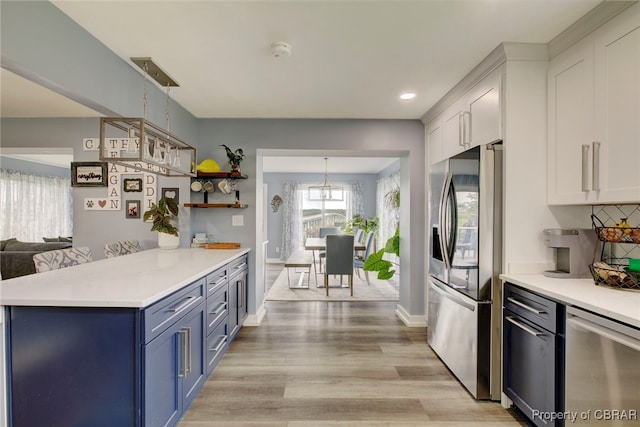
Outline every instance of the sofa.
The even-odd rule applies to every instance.
[[[71,242],[64,238],[57,238],[45,239],[55,241],[33,242],[22,242],[14,238],[0,241],[0,270],[2,280],[32,274],[36,272],[33,260],[33,255],[42,252],[73,247]]]

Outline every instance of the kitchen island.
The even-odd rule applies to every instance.
[[[135,426],[175,425],[196,395],[241,326],[247,312],[248,249],[228,250],[188,249],[165,250],[154,249],[132,254],[0,282],[0,304],[4,307],[7,326],[7,370],[10,425],[54,425]]]

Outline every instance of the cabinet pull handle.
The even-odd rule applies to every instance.
[[[185,346],[187,350],[186,353],[186,358],[185,360],[187,361],[185,369],[186,374],[190,373],[192,369],[192,340],[191,327],[185,327],[186,331],[187,341],[186,346]]]
[[[600,189],[599,173],[600,167],[599,169],[600,163],[600,149],[601,143],[597,141],[594,141],[593,144],[592,170],[592,186],[594,191],[599,191]]]
[[[539,310],[524,303],[520,301],[513,297],[507,297],[507,301],[512,302],[512,303],[521,307],[528,311],[538,315],[544,314],[547,312],[540,310]]]
[[[540,337],[545,335],[544,333],[540,333],[517,321],[511,316],[506,316],[505,319],[511,323],[527,333],[536,337]]]
[[[462,113],[458,115],[459,119],[459,146],[464,146],[464,117]]]
[[[240,280],[239,283],[241,291],[241,296],[240,300],[241,300],[240,308],[244,307],[245,295],[245,282],[244,280]]]
[[[588,175],[589,163],[589,152],[590,146],[587,144],[583,144],[582,147],[582,192],[589,192],[589,179]]]
[[[210,291],[226,280],[226,278],[227,277],[223,276],[222,277],[212,284],[212,286],[207,290]]]
[[[471,113],[467,111],[466,111],[462,113],[463,121],[463,146],[468,147],[470,144],[471,139],[470,136],[470,127]]]
[[[182,345],[181,352],[180,369],[179,371],[178,378],[185,378],[186,376],[186,332],[184,329],[177,332],[182,337],[181,342],[181,347]]]
[[[210,314],[215,315],[219,314],[222,311],[226,308],[226,302],[222,302],[224,303],[220,303],[217,307],[216,310],[210,312]]]
[[[234,267],[234,270],[238,270],[246,266],[248,264],[245,262],[243,263],[238,265]]]
[[[223,335],[217,345],[213,348],[209,349],[210,352],[218,352],[222,348],[225,343],[227,339],[227,335]]]
[[[189,306],[194,299],[198,297],[195,296],[189,296],[184,302],[175,307],[169,310],[172,312],[178,312]]]

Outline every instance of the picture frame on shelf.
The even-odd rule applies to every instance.
[[[72,187],[107,187],[108,181],[108,177],[107,162],[71,162],[71,183]]]

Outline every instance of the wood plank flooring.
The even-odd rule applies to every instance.
[[[267,315],[260,327],[244,327],[180,423],[179,427],[234,426],[322,427],[335,426],[518,426],[526,425],[496,402],[475,401],[444,366],[428,346],[425,328],[407,328],[395,315],[393,302],[271,302],[266,303]]]

